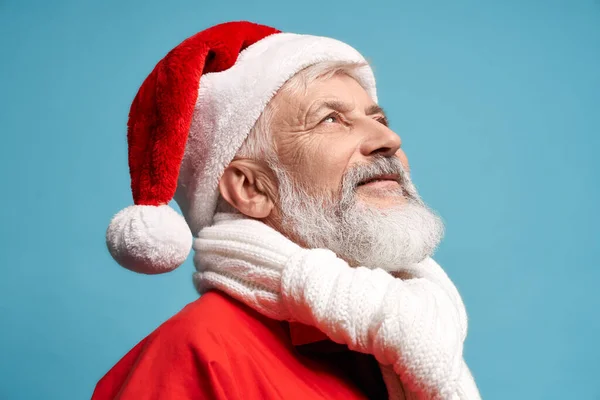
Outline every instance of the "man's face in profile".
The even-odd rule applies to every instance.
[[[423,204],[409,178],[407,157],[401,148],[401,140],[388,126],[388,121],[383,111],[356,80],[349,75],[341,73],[311,82],[302,90],[281,90],[272,101],[273,114],[270,126],[277,152],[276,173],[279,186],[278,212],[282,222],[281,230],[305,246],[329,248],[352,264],[391,269],[418,262],[432,253],[442,237],[443,227],[442,221]]]

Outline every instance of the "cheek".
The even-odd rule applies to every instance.
[[[313,186],[335,190],[339,187],[343,174],[347,167],[354,151],[354,147],[343,141],[336,141],[334,142],[323,140],[315,143],[303,152],[305,156],[302,163],[304,167],[302,171],[298,171],[303,175],[303,179],[309,186]]]

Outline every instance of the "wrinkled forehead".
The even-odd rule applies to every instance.
[[[348,70],[343,69],[329,70],[325,75],[317,76],[309,80],[301,73],[291,78],[272,99],[268,106],[271,110],[271,123],[281,119],[299,121],[324,109],[333,109],[340,112],[349,112],[358,108],[368,109],[376,106],[377,104],[368,91],[352,73],[352,70]]]

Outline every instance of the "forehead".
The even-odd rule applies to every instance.
[[[353,78],[346,74],[341,73],[325,78],[319,78],[309,83],[306,87],[294,88],[285,88],[273,99],[279,109],[279,107],[288,108],[292,108],[300,114],[305,114],[315,102],[322,100],[333,100],[346,103],[354,107],[364,108],[375,103],[364,88]]]

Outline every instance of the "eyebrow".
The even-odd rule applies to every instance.
[[[367,107],[365,111],[366,115],[370,116],[376,114],[381,114],[385,117],[387,118],[387,117],[383,109],[383,108],[376,104],[370,105],[372,106]]]
[[[315,107],[310,107],[313,109],[309,110],[309,114],[315,114],[321,110],[321,109],[326,108],[332,109],[341,113],[348,112],[352,110],[353,108],[351,104],[342,101],[334,100],[324,100],[317,103]]]
[[[376,104],[369,106],[365,111],[365,112],[367,116],[371,116],[377,114],[381,114],[383,119],[381,121],[384,125],[389,127],[389,120],[383,108]]]

